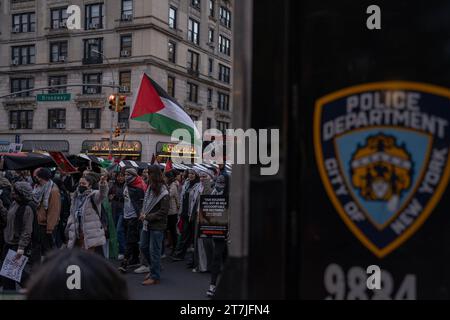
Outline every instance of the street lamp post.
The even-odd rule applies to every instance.
[[[111,110],[111,122],[110,127],[109,148],[109,160],[113,160],[113,154],[112,150],[113,146],[113,134],[114,128],[113,130],[115,118],[115,110]],[[95,49],[92,49],[91,52],[95,53],[100,55],[106,60],[110,70],[112,79],[112,84],[115,88],[115,82],[114,73],[112,68],[112,64],[111,64],[109,59],[101,52]],[[117,91],[117,88],[113,89]],[[113,93],[117,93],[119,92],[115,92]],[[116,94],[116,98],[117,100],[117,96]]]

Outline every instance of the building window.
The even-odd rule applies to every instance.
[[[123,71],[119,73],[120,92],[123,93],[128,93],[130,92],[131,84],[131,71]]]
[[[48,112],[48,129],[65,129],[66,121],[66,110],[64,109],[49,109]]]
[[[198,72],[199,70],[199,59],[200,55],[190,50],[188,50],[188,63],[187,68],[188,66],[188,71],[194,72]]]
[[[177,10],[176,8],[171,6],[169,9],[169,27],[172,29],[176,29],[177,27]]]
[[[207,118],[207,129],[211,129],[212,127],[212,119],[211,118]]]
[[[83,83],[88,84],[101,84],[102,78],[102,74],[100,73],[93,73],[91,74],[84,74],[83,77]],[[102,86],[83,86],[83,94],[101,94],[102,90]]]
[[[213,90],[210,88],[208,88],[208,105],[211,105],[212,104]]]
[[[122,112],[118,113],[118,122],[120,127],[128,129],[129,127],[130,108],[129,107],[125,107]]]
[[[168,58],[169,62],[176,63],[176,43],[173,41],[169,41],[168,44]]]
[[[209,30],[208,37],[208,42],[211,44],[215,43],[214,42],[214,29],[210,28]]]
[[[28,46],[24,46],[12,47],[12,61],[13,65],[19,65],[34,64],[35,62],[35,47],[34,45],[30,45]]]
[[[191,83],[188,82],[188,101],[196,103],[198,103],[198,85]]]
[[[175,77],[171,76],[168,76],[168,83],[167,90],[168,88],[168,93],[171,97],[175,97]]]
[[[199,22],[191,18],[189,18],[188,25],[188,40],[193,43],[199,45]]]
[[[211,17],[215,17],[215,0],[209,0],[209,16]]]
[[[224,134],[227,128],[228,130],[229,128],[229,123],[220,121],[217,121],[217,129],[223,132]]]
[[[219,10],[219,17],[220,23],[224,26],[228,28],[231,28],[231,11],[229,10],[225,7],[221,6]]]
[[[15,111],[10,111],[10,128],[13,129],[32,129],[33,117],[33,111],[31,110],[19,110]]]
[[[84,56],[83,63],[86,64],[98,64],[103,63],[103,57],[101,53],[103,53],[103,39],[101,38],[95,38],[93,39],[88,39],[84,40]]]
[[[34,87],[34,79],[32,78],[16,78],[10,80],[11,89],[11,93],[13,93],[27,90],[35,88]],[[28,92],[16,95],[16,97],[27,97],[31,95],[31,93],[29,92]]]
[[[61,41],[59,42],[54,42],[50,43],[50,62],[65,62],[67,57],[68,51],[68,42],[66,41]]]
[[[227,38],[221,35],[219,37],[219,50],[220,52],[229,56],[231,55],[231,44],[230,39]]]
[[[230,76],[231,70],[230,68],[225,66],[221,64],[219,64],[219,80],[226,83],[230,83]]]
[[[212,76],[213,74],[214,65],[214,61],[213,58],[209,58],[208,66],[208,70],[209,76]]]
[[[66,85],[67,83],[67,76],[63,75],[61,76],[50,76],[48,79],[48,85],[51,86]],[[66,93],[67,91],[67,87],[59,87],[57,88],[53,88],[48,90],[48,93]]]
[[[100,109],[98,108],[85,108],[83,109],[82,110],[82,129],[99,129],[100,127]]]
[[[59,8],[55,9],[51,9],[51,29],[57,29],[66,28],[67,18],[68,17],[67,12],[67,8]]]
[[[12,20],[13,24],[12,26],[13,30],[13,33],[18,33],[35,32],[36,26],[36,20],[35,13],[22,13],[20,14],[16,14],[12,16]]]
[[[121,20],[124,21],[129,21],[132,19],[133,13],[133,0],[122,0],[121,16]]]
[[[122,35],[120,39],[120,56],[122,57],[126,57],[131,56],[132,50],[132,35]]]
[[[102,4],[91,4],[86,6],[85,30],[94,29],[99,29],[103,28],[104,22],[104,5]]]
[[[191,117],[192,121],[196,122],[194,121],[198,121],[199,117],[194,115],[190,115],[190,119]]]
[[[225,111],[229,111],[229,96],[228,94],[220,93],[219,91],[218,96],[218,109],[221,110]]]

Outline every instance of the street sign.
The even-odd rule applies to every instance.
[[[69,93],[64,93],[62,94],[38,94],[37,97],[37,101],[40,102],[53,102],[66,101],[70,101],[71,99],[71,94]]]

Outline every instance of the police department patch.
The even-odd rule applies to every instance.
[[[381,258],[393,251],[417,231],[438,203],[447,186],[450,170],[449,150],[450,140],[450,90],[435,86],[410,82],[383,82],[357,86],[335,92],[316,101],[314,120],[314,142],[317,163],[321,177],[328,195],[336,209],[346,224],[362,243],[376,255]]]

